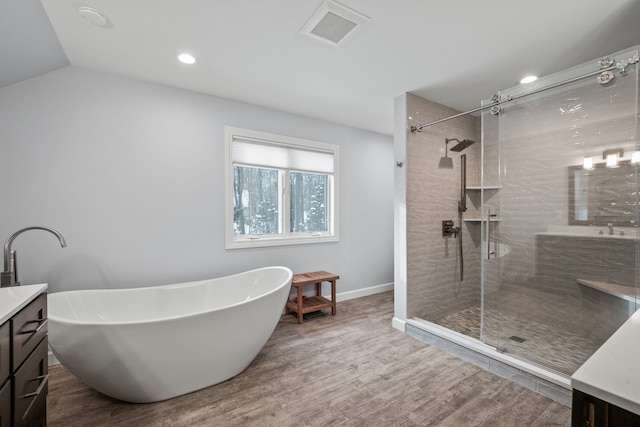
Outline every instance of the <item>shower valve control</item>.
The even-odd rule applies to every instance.
[[[442,223],[442,236],[445,237],[451,237],[449,236],[457,237],[457,235],[460,230],[459,228],[454,226],[454,221],[452,220],[443,220]]]

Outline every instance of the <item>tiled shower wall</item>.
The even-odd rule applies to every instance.
[[[480,222],[466,222],[460,224],[458,216],[458,202],[460,198],[460,182],[461,178],[460,155],[467,154],[467,186],[476,186],[480,185],[480,159],[481,147],[479,127],[479,118],[469,115],[425,128],[420,132],[410,132],[409,128],[458,113],[459,112],[411,94],[407,94],[407,153],[406,157],[407,249],[407,318],[418,317],[428,320],[433,320],[461,309],[480,304]],[[471,139],[477,142],[460,153],[448,152],[453,159],[453,169],[438,168],[439,162],[444,153],[446,138]],[[453,220],[456,227],[461,227],[462,231],[464,266],[464,280],[460,281],[458,246],[459,238],[442,237],[442,220]],[[475,195],[471,194],[467,202],[469,211],[464,215],[468,218],[477,214],[473,211],[478,205],[479,192]],[[449,149],[457,143],[451,141]]]
[[[485,308],[497,312],[505,312],[540,323],[550,324],[581,337],[591,337],[600,344],[627,318],[628,312],[620,310],[608,294],[596,299],[576,282],[576,278],[634,286],[637,282],[637,226],[615,227],[616,238],[609,237],[606,225],[570,225],[569,220],[569,167],[580,167],[585,156],[592,157],[595,162],[603,163],[602,152],[623,149],[629,158],[631,152],[638,149],[637,76],[630,71],[626,75],[618,76],[614,83],[602,86],[593,78],[588,78],[505,105],[499,116],[483,112],[485,155],[500,143],[500,169],[485,170],[485,178],[500,174],[499,207],[498,215],[501,221],[495,225],[491,239],[508,245],[510,252],[503,259],[488,261],[486,265]],[[510,304],[500,297],[506,287],[516,288],[520,294],[533,291],[547,295],[563,309],[546,315],[537,304],[519,305]],[[589,191],[589,200],[606,197],[603,201],[614,206],[618,198],[613,191]],[[499,333],[500,324],[485,316],[485,337]],[[634,183],[638,180],[637,171],[626,177]],[[629,209],[637,212],[638,200]]]
[[[609,149],[623,149],[628,153],[634,150],[637,143],[637,83],[631,74],[617,79],[614,84],[603,86],[590,79],[527,99],[523,102],[505,106],[499,117],[493,116],[495,121],[499,121],[501,187],[499,194],[501,205],[499,216],[501,220],[495,238],[510,245],[511,253],[501,269],[501,280],[512,283],[522,283],[533,278],[536,273],[536,235],[540,233],[555,233],[570,240],[571,235],[599,238],[598,231],[603,229],[607,235],[606,226],[569,225],[568,210],[568,178],[570,166],[580,166],[584,156],[591,156],[601,163],[603,151]],[[546,280],[536,280],[532,285],[563,293],[577,293],[577,285],[556,287]],[[621,227],[616,226],[616,233],[626,230],[626,237],[635,236],[637,227]],[[601,280],[612,273],[603,271],[601,275],[588,274],[592,280]],[[484,138],[488,150],[496,141],[492,138]],[[490,128],[489,113],[485,113],[484,127]],[[573,257],[579,257],[582,252],[577,251]],[[636,265],[626,265],[634,270]],[[597,195],[589,194],[591,200]]]

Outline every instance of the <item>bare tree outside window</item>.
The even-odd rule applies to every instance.
[[[290,172],[291,197],[290,230],[293,233],[307,232],[305,233],[328,232],[327,202],[328,200],[328,176],[325,174],[320,174],[296,172]]]
[[[279,215],[279,187],[277,170],[250,167],[234,166],[234,235],[253,235],[280,234]]]
[[[226,157],[225,248],[232,249],[334,242],[339,241],[339,175],[339,149],[337,145],[237,128],[225,127]]]

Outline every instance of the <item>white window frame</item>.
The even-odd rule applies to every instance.
[[[332,144],[238,128],[226,126],[225,131],[225,249],[232,249],[320,243],[339,241],[339,217],[338,213],[339,187],[339,146]],[[327,210],[329,219],[328,232],[320,235],[313,233],[291,233],[289,225],[290,210],[289,179],[283,179],[283,201],[280,214],[283,218],[282,235],[256,236],[238,236],[234,235],[233,196],[234,179],[233,144],[234,140],[258,142],[267,145],[280,146],[333,154],[333,173],[329,180],[329,200]],[[321,172],[307,171],[311,173],[323,173]]]

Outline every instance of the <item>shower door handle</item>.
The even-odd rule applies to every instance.
[[[487,259],[491,259],[492,255],[496,255],[496,252],[491,250],[491,241],[490,234],[491,230],[490,226],[491,222],[491,219],[497,217],[497,213],[492,213],[490,208],[489,210],[488,208],[488,212],[486,224],[486,229],[487,251]],[[494,247],[495,249],[495,244]]]

